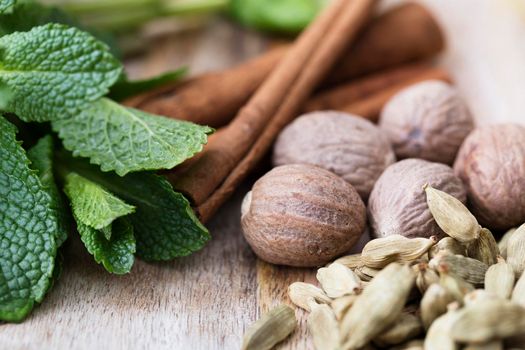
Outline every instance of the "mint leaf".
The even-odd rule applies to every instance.
[[[15,4],[15,0],[0,0],[0,14],[2,14],[6,12]]]
[[[82,241],[86,247],[89,253],[93,255],[96,262],[103,265],[108,272],[118,274],[124,274],[130,271],[134,262],[134,254],[136,249],[135,240],[132,226],[124,219],[118,219],[112,225],[112,231],[111,239],[107,240],[104,236],[103,233],[84,224],[79,220],[77,220],[77,229],[80,235]]]
[[[5,84],[0,81],[0,110],[5,110],[14,96],[12,90]]]
[[[122,69],[121,64],[108,52],[108,47],[87,33],[61,24],[49,24],[33,28],[28,32],[17,32],[0,37],[0,81],[9,86],[15,95],[4,110],[17,114],[23,121],[50,121],[75,115],[85,108],[88,103],[96,100],[107,93],[109,88],[118,78]]]
[[[58,225],[55,238],[58,246],[60,246],[67,239],[69,230],[69,221],[68,208],[61,195],[56,185],[55,178],[53,172],[53,164],[54,142],[50,134],[42,138],[29,150],[27,154],[32,164],[32,167],[38,172],[39,178],[44,188],[50,196],[51,201],[50,208],[54,210]]]
[[[163,177],[147,173],[133,173],[122,177],[110,172],[105,173],[101,172],[95,167],[81,159],[62,154],[63,159],[61,163],[94,182],[98,183],[130,204],[136,206],[136,212],[126,217],[134,227],[134,233],[137,243],[137,253],[141,258],[152,261],[169,260],[177,257],[186,256],[202,248],[210,238],[209,232],[198,220],[190,206],[189,202],[182,194],[174,192],[169,182]]]
[[[147,79],[130,81],[125,75],[111,87],[110,92],[108,96],[114,100],[121,101],[125,99],[141,93],[147,91],[151,90],[164,85],[178,81],[185,76],[186,76],[188,71],[186,67],[184,67],[177,70],[169,72]]]
[[[116,219],[134,212],[134,207],[126,203],[109,192],[98,184],[91,181],[73,172],[66,175],[64,191],[70,200],[73,213],[76,221],[97,230],[101,230],[108,226]],[[106,236],[108,232],[106,228]]]
[[[0,116],[0,320],[9,321],[20,321],[29,313],[35,302],[40,302],[43,298],[51,283],[56,252],[56,245],[55,238],[57,227],[57,221],[51,206],[50,196],[45,192],[36,174],[29,167],[29,161],[23,149],[15,138],[16,128]]]
[[[134,109],[122,106],[106,98],[102,98],[68,119],[53,121],[52,126],[62,140],[65,148],[73,152],[74,156],[89,157],[92,163],[100,165],[103,171],[113,171],[122,176],[130,172],[145,170],[168,169],[180,164],[186,159],[201,151],[207,140],[207,134],[211,133],[213,129],[188,122],[153,115]]]

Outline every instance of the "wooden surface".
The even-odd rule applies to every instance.
[[[193,349],[238,349],[245,329],[265,310],[286,300],[286,288],[289,283],[299,280],[314,281],[313,270],[276,267],[257,260],[243,239],[239,224],[240,201],[250,185],[249,180],[216,216],[209,226],[213,239],[203,250],[190,257],[168,263],[152,264],[137,261],[131,274],[121,277],[110,275],[94,262],[76,238],[70,239],[65,248],[65,268],[61,279],[42,303],[23,324],[0,324],[0,349]],[[450,68],[477,119],[482,123],[506,120],[520,120],[525,107],[525,70],[524,21],[516,6],[517,1],[465,0],[425,0],[445,26],[449,41],[449,48],[441,63]],[[133,76],[146,76],[188,64],[194,73],[226,67],[264,50],[266,40],[218,20],[200,30],[152,42],[149,55],[128,62],[128,69]],[[283,345],[282,349],[311,349],[304,325]],[[304,323],[304,312],[297,310],[297,314]]]

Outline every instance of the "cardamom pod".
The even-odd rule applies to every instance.
[[[465,295],[464,300],[464,305],[466,306],[470,306],[476,304],[476,303],[488,300],[493,300],[499,298],[497,295],[487,291],[484,289],[477,289],[473,291],[472,291]]]
[[[451,272],[448,265],[443,263],[443,264],[438,265],[437,269],[440,276],[440,280],[439,284],[458,302],[462,304],[465,296],[467,294],[475,289],[473,285],[467,282],[462,278]]]
[[[452,338],[458,342],[469,343],[484,343],[496,340],[523,334],[525,329],[525,308],[508,300],[502,299],[494,299],[492,300],[482,300],[466,307],[458,311],[458,318],[453,322],[452,333]]]
[[[412,340],[405,343],[391,348],[391,350],[424,350],[423,345],[423,340],[417,339],[419,340]]]
[[[400,315],[415,281],[415,274],[409,266],[392,263],[378,273],[372,281],[367,286],[350,309],[344,316],[340,326],[342,338],[344,342],[343,349],[358,349],[364,346],[393,323]]]
[[[520,305],[525,308],[525,274],[522,274],[521,276],[516,283],[516,284],[512,292],[512,299],[511,297],[512,302],[516,303]]]
[[[481,344],[476,344],[474,343],[466,345],[463,349],[464,350],[502,350],[504,349],[504,345],[502,341],[500,340],[495,340],[493,341]]]
[[[339,263],[353,270],[354,269],[361,265],[361,255],[360,253],[358,254],[353,254],[341,257],[334,261],[334,263]]]
[[[405,342],[414,338],[423,332],[423,327],[420,319],[413,314],[407,312],[403,312],[393,325],[377,336],[373,341],[376,344],[382,347],[387,347]]]
[[[502,258],[498,258],[498,262],[495,264],[490,266],[487,271],[485,275],[485,290],[498,296],[504,299],[509,299],[512,293],[514,287],[515,279],[515,274],[511,266],[508,264]]]
[[[429,251],[429,255],[431,258],[438,254],[441,251],[446,251],[452,254],[466,255],[466,248],[464,244],[455,239],[451,237],[444,237],[437,242]]]
[[[458,343],[453,339],[451,334],[453,327],[459,316],[458,311],[456,310],[450,310],[439,317],[433,322],[428,330],[424,343],[424,350],[459,350],[460,348]]]
[[[281,305],[276,307],[264,315],[250,327],[246,332],[243,339],[242,350],[269,350],[289,336],[295,329],[297,325],[297,321],[293,309],[285,305]]]
[[[431,324],[440,316],[447,312],[447,305],[455,300],[454,296],[448,292],[445,288],[438,284],[431,284],[424,294],[420,304],[420,312],[421,318],[424,328],[428,330]]]
[[[439,276],[434,270],[429,268],[428,263],[422,262],[413,266],[413,267],[417,274],[416,277],[416,285],[422,294],[427,290],[430,285],[439,282]]]
[[[354,270],[354,271],[359,278],[360,278],[362,282],[368,282],[372,280],[381,270],[380,269],[376,269],[365,266],[359,266],[359,267]]]
[[[340,339],[339,326],[332,310],[327,304],[317,304],[315,305],[311,305],[311,312],[307,319],[307,326],[312,336],[315,349],[320,350],[337,350],[340,346]]]
[[[346,312],[349,310],[354,303],[358,296],[359,295],[347,295],[339,298],[333,299],[330,305],[331,306],[333,310],[337,320],[341,320]]]
[[[511,228],[504,234],[498,243],[499,248],[500,252],[500,254],[505,260],[507,257],[507,248],[508,240],[516,230],[516,228]]]
[[[486,228],[482,228],[480,231],[479,237],[468,245],[467,252],[467,256],[478,260],[484,263],[489,267],[497,262],[497,258],[499,254],[499,248],[497,243],[492,233]]]
[[[327,267],[318,269],[317,278],[326,294],[332,298],[336,298],[350,294],[359,294],[362,289],[361,282],[358,276],[349,268],[339,263],[334,262]]]
[[[523,224],[508,238],[507,247],[507,263],[512,266],[517,278],[520,276],[525,269],[525,224]]]
[[[467,282],[477,286],[483,286],[485,278],[485,274],[488,268],[486,264],[478,260],[461,255],[455,254],[450,254],[442,251],[429,261],[429,267],[436,269],[438,265],[444,264],[448,266],[448,271],[462,278]]]
[[[288,288],[288,294],[291,300],[295,305],[308,311],[311,311],[309,307],[309,300],[312,299],[320,303],[329,304],[331,300],[321,289],[311,284],[302,282],[293,282]]]
[[[445,192],[435,189],[429,185],[425,185],[424,189],[426,193],[428,207],[439,227],[448,235],[463,243],[472,241],[478,238],[479,234],[481,228],[476,219],[463,203],[456,198]]]
[[[393,262],[404,263],[410,262],[416,260],[428,251],[437,241],[437,237],[425,238],[409,238],[395,234],[384,237],[371,240],[365,245],[361,254],[361,260],[363,265],[372,268],[382,268]]]

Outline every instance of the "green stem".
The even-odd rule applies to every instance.
[[[72,15],[80,19],[81,23],[101,29],[112,30],[122,30],[139,26],[158,17],[198,15],[221,11],[227,8],[230,0],[114,0],[110,1],[106,0],[92,0],[88,1],[84,0],[48,0]]]

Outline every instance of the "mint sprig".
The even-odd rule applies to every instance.
[[[48,122],[61,139],[64,147],[51,134],[42,138],[26,153],[15,138],[16,128],[0,115],[0,320],[17,321],[23,319],[42,298],[59,274],[55,268],[57,249],[67,238],[69,231],[70,207],[81,239],[89,253],[108,271],[115,274],[128,273],[132,268],[136,254],[145,260],[160,261],[187,255],[202,248],[210,237],[209,232],[198,220],[184,196],[175,192],[165,178],[143,171],[172,168],[202,150],[211,128],[157,116],[123,106],[104,97],[122,74],[122,66],[110,53],[107,46],[86,32],[60,24],[45,24],[24,32],[16,32],[0,37],[0,112],[7,112],[33,142],[34,130],[39,135],[47,128],[23,122]],[[30,26],[30,22],[40,23],[49,13],[40,16],[28,6],[14,6],[10,15],[0,14],[0,18],[9,20],[0,24],[0,33]],[[124,96],[179,76],[171,74],[157,79],[135,83],[123,80],[112,91]],[[21,24],[24,17],[18,10],[36,16]]]
[[[45,190],[35,171],[29,168],[30,163],[23,149],[15,138],[16,128],[0,115],[0,255],[0,320],[11,321],[20,321],[30,312],[34,304],[42,300],[50,285],[52,279],[57,246],[55,238],[57,229],[57,219],[54,212],[51,208],[51,198]]]

